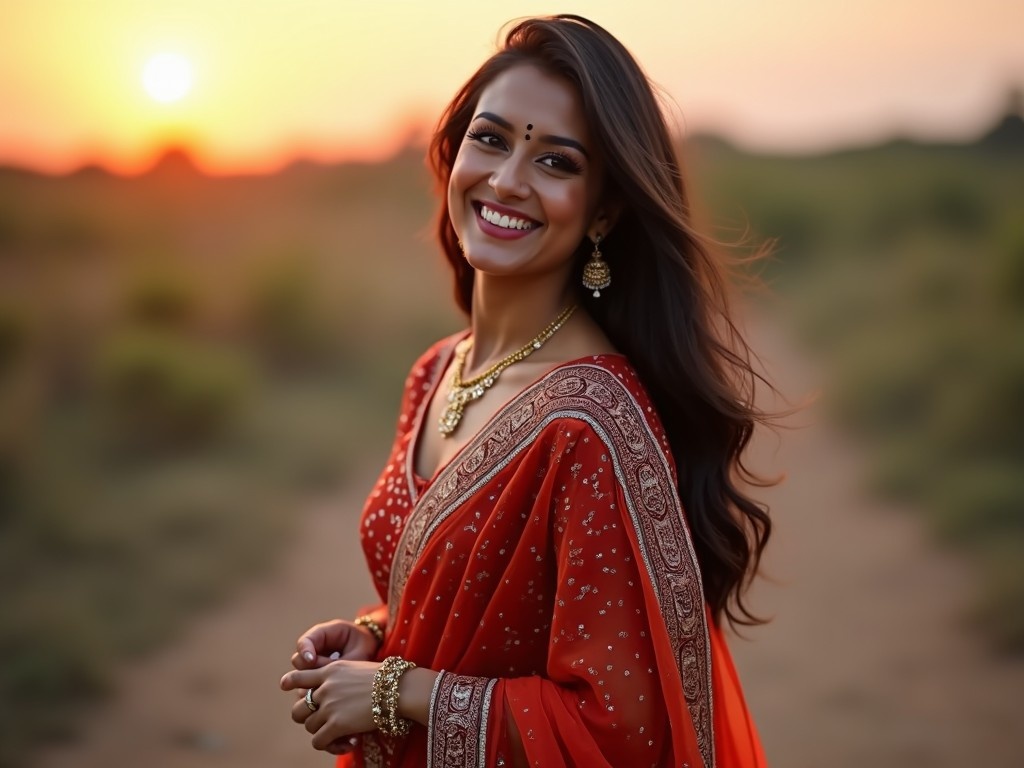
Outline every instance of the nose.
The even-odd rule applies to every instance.
[[[489,180],[489,185],[499,199],[506,199],[513,198],[524,199],[529,193],[529,187],[525,180],[525,170],[522,166],[523,160],[513,155],[509,155],[493,171]]]

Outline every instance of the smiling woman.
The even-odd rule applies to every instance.
[[[613,225],[613,211],[602,203],[603,169],[599,158],[591,158],[585,147],[592,140],[575,89],[561,77],[553,77],[535,66],[525,65],[505,70],[481,95],[462,150],[458,154],[448,185],[449,216],[461,242],[463,256],[478,273],[518,276],[520,283],[545,272],[545,284],[559,288],[567,282],[573,266],[572,254],[586,235],[592,240]]]
[[[193,84],[193,74],[190,62],[182,55],[171,53],[163,53],[154,56],[147,61],[142,73],[142,81],[146,91],[154,100],[166,103],[178,101],[189,93]]]
[[[761,414],[753,409],[750,354],[729,318],[723,269],[693,230],[672,141],[649,83],[628,51],[604,29],[576,15],[524,20],[456,95],[441,119],[429,153],[440,190],[439,241],[455,275],[457,301],[469,317],[469,328],[430,347],[408,376],[392,454],[360,518],[361,542],[381,602],[351,621],[336,618],[302,634],[281,687],[298,691],[290,715],[311,734],[313,747],[340,755],[339,767],[621,766],[763,768],[765,762],[723,637],[723,622],[757,623],[741,600],[771,530],[767,513],[739,487],[740,459]]]

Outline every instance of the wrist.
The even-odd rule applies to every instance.
[[[380,648],[384,642],[385,632],[384,628],[372,615],[364,614],[356,618],[353,623],[371,636],[375,640],[377,648]]]
[[[377,667],[372,684],[370,703],[373,722],[383,735],[393,738],[400,738],[409,735],[413,720],[402,716],[400,704],[401,690],[400,686],[403,679],[409,672],[416,668],[416,664],[399,656],[389,656]]]
[[[399,682],[398,714],[404,718],[418,723],[422,725],[429,725],[430,713],[430,703],[435,683],[441,673],[421,667],[416,667],[404,673]]]

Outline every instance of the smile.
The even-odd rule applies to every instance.
[[[532,230],[536,224],[533,221],[524,217],[522,218],[501,213],[492,209],[485,205],[480,204],[478,211],[481,218],[493,225],[502,229],[526,231]]]

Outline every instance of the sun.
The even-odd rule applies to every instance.
[[[192,64],[184,57],[174,53],[161,53],[150,58],[143,69],[142,80],[145,90],[154,100],[165,103],[178,101],[190,92],[193,82]]]

